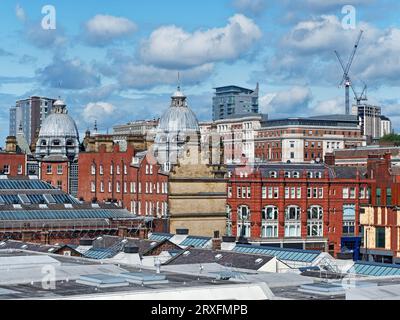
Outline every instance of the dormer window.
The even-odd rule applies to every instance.
[[[73,146],[74,144],[72,140],[70,138],[69,141],[68,139],[66,143],[67,145],[68,146]]]
[[[42,146],[46,146],[47,145],[47,141],[45,140],[41,140],[40,145]]]
[[[275,171],[271,171],[269,174],[270,178],[277,178],[277,172]]]
[[[53,145],[56,146],[60,146],[60,140],[53,140]]]

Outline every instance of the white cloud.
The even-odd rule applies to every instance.
[[[85,38],[88,44],[97,46],[101,46],[109,44],[113,42],[114,40],[123,38],[128,36],[134,33],[137,29],[136,24],[127,18],[111,16],[112,15],[96,15],[85,24]]]
[[[230,18],[228,24],[224,27],[205,30],[198,30],[192,33],[187,32],[176,26],[163,26],[153,31],[149,38],[142,45],[140,52],[142,59],[146,62],[159,67],[175,69],[180,68],[189,68],[213,62],[237,59],[247,52],[262,35],[260,28],[250,19],[241,14],[237,14]]]
[[[82,112],[83,120],[87,123],[92,123],[96,120],[107,119],[111,117],[115,114],[116,108],[115,106],[109,103],[105,102],[91,102],[86,105]]]
[[[285,117],[289,116],[306,114],[310,103],[312,99],[312,95],[311,91],[308,87],[300,86],[295,86],[286,90],[275,93],[268,94],[260,98],[260,108],[261,112],[270,114],[274,117]]]
[[[350,77],[361,85],[360,80],[365,81],[369,86],[392,85],[400,85],[400,79],[398,75],[400,71],[400,29],[396,28],[379,29],[364,22],[359,22],[357,30],[344,30],[339,19],[335,16],[322,15],[309,20],[299,22],[282,38],[275,52],[266,63],[267,72],[276,79],[295,82],[300,81],[312,84],[318,83],[323,84],[338,85],[342,75],[342,70],[334,54],[334,50],[338,51],[346,64],[352,50],[360,29],[365,30],[350,71]]]

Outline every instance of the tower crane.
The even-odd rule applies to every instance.
[[[341,81],[339,86],[345,85],[345,113],[346,115],[350,114],[350,87],[351,87],[356,98],[358,104],[360,104],[362,100],[366,100],[366,91],[367,87],[365,85],[363,92],[359,97],[352,84],[349,74],[351,66],[354,60],[355,55],[357,51],[360,41],[364,31],[362,29],[359,34],[350,57],[346,66],[344,64],[341,58],[339,53],[335,49],[335,53],[340,63],[344,73]]]

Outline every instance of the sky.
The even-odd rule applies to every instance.
[[[237,85],[254,89],[260,83],[260,111],[272,118],[344,113],[344,88],[340,86],[343,72],[333,50],[338,51],[346,64],[360,30],[364,32],[349,74],[359,95],[366,83],[369,103],[382,105],[383,114],[391,117],[395,130],[400,130],[400,23],[399,16],[400,2],[395,0],[164,0],[87,0],[83,1],[69,0],[1,0],[0,5],[0,146],[9,132],[9,109],[17,100],[36,95],[55,98],[59,96],[67,103],[69,112],[77,123],[80,133],[93,126],[96,119],[100,132],[111,132],[114,125],[132,121],[159,117],[169,105],[171,95],[176,89],[179,72],[181,86],[199,120],[211,120],[213,87],[227,85]]]

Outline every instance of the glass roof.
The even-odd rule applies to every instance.
[[[314,261],[322,252],[316,251],[306,250],[290,249],[284,248],[266,247],[262,246],[242,245],[236,245],[233,251],[245,253],[262,254],[270,256],[274,256],[282,260],[303,262],[307,262],[309,263]]]

